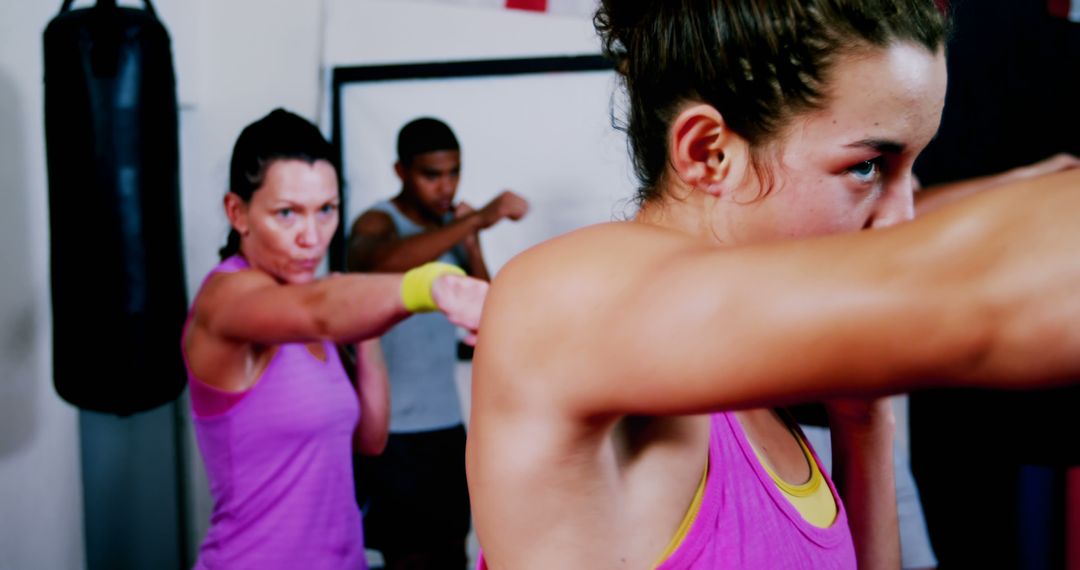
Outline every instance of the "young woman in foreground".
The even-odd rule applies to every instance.
[[[441,310],[456,324],[475,331],[487,285],[442,265],[428,264],[405,274],[337,275],[319,279],[315,275],[339,220],[338,177],[330,147],[313,124],[280,108],[245,128],[233,149],[229,190],[223,202],[232,230],[220,264],[209,273],[195,298],[182,340],[188,373],[193,421],[215,504],[210,525],[194,568],[335,569],[366,567],[360,512],[353,492],[352,450],[379,454],[386,441],[389,417],[388,388],[376,343],[361,343],[358,370],[344,365],[336,346],[373,338],[417,310]]]
[[[860,568],[897,568],[899,557],[891,460],[892,419],[886,400],[860,399],[919,387],[925,377],[953,386],[1020,387],[1049,384],[1080,373],[1080,228],[1072,218],[1080,205],[1080,173],[1057,174],[977,197],[897,228],[913,214],[911,164],[937,130],[945,92],[944,19],[932,0],[604,1],[597,23],[626,83],[630,103],[627,127],[642,188],[635,220],[592,227],[550,241],[515,258],[498,276],[488,299],[474,367],[472,414],[467,459],[476,530],[489,568]],[[793,425],[772,406],[831,398],[835,488]],[[874,230],[784,244],[775,241]],[[994,468],[989,464],[971,468],[980,477]]]

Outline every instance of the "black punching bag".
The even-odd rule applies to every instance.
[[[187,311],[181,240],[178,170],[177,102],[169,36],[147,0],[144,9],[117,7],[115,0],[98,2],[94,7],[71,10],[72,0],[67,0],[44,32],[45,119],[50,220],[54,385],[64,399],[80,408],[124,415],[155,407],[176,398],[186,383],[179,338]]]

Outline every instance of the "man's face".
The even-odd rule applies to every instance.
[[[451,211],[459,180],[461,167],[460,150],[444,150],[419,154],[414,157],[409,165],[398,163],[395,168],[402,181],[404,192],[412,196],[429,213],[440,217]]]

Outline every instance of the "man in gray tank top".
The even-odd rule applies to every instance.
[[[400,568],[421,569],[465,568],[470,514],[464,462],[465,435],[454,377],[457,344],[455,328],[442,314],[418,315],[398,325],[380,339],[390,379],[391,421],[387,447],[381,456],[361,459],[356,470],[360,500],[365,501],[365,534],[368,545],[381,551],[388,570]],[[396,197],[375,204],[353,223],[347,260],[351,271],[388,272],[403,271],[434,259],[460,266],[471,276],[489,280],[478,233],[503,219],[519,220],[528,212],[526,200],[506,190],[479,210],[454,200],[461,171],[461,151],[456,136],[444,122],[431,118],[419,118],[405,125],[398,134],[396,173],[403,183]]]

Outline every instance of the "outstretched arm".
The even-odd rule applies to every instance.
[[[349,244],[348,259],[349,268],[354,271],[404,271],[412,267],[437,259],[457,244],[476,238],[476,234],[505,218],[515,220],[521,219],[528,212],[528,202],[512,192],[504,191],[480,210],[464,209],[448,224],[405,238],[399,236],[389,215],[378,211],[369,211],[360,216],[353,225]],[[474,275],[484,280],[484,275]]]
[[[403,274],[364,274],[334,275],[305,284],[281,284],[262,271],[247,270],[216,275],[210,279],[195,301],[193,327],[197,334],[205,334],[235,344],[273,345],[282,343],[327,340],[340,344],[354,343],[377,336],[411,314],[402,301]],[[473,332],[477,328],[487,284],[475,279],[453,275],[442,275],[425,284],[430,290],[435,306],[457,325]]]
[[[916,214],[920,216],[961,199],[992,188],[1041,176],[1080,167],[1080,159],[1068,153],[1060,153],[1030,165],[1014,168],[1000,173],[931,186],[917,190],[915,197]]]
[[[287,285],[279,283],[262,271],[247,270],[211,276],[195,300],[192,320],[183,340],[188,364],[192,373],[215,387],[231,391],[246,389],[256,377],[252,356],[273,345],[328,340],[340,345],[357,342],[374,337],[410,314],[402,298],[403,275],[399,274],[355,275],[335,275],[306,284]],[[488,284],[482,281],[462,276],[419,271],[408,276],[410,298],[416,309],[436,308],[446,314],[449,320],[475,334]]]
[[[581,418],[628,414],[684,414],[850,396],[884,394],[918,387],[929,378],[941,378],[955,386],[1019,387],[1065,379],[1080,372],[1080,257],[1080,226],[1070,219],[1080,207],[1080,170],[1030,180],[1007,190],[988,192],[910,224],[860,234],[733,249],[706,247],[672,232],[636,224],[618,224],[589,229],[557,239],[509,263],[496,280],[488,302],[477,360],[480,383],[495,376],[558,399],[560,409]]]
[[[884,398],[870,401],[846,402],[855,408],[862,407],[869,413],[861,416],[867,421],[844,421],[852,416],[831,408],[830,424],[832,428],[834,477],[848,511],[860,568],[898,568],[900,563],[892,445],[892,416]],[[1079,167],[1080,159],[1069,154],[1061,153],[1035,163],[995,174],[922,188],[916,186],[915,203],[917,212],[920,216],[963,198],[1003,185]]]
[[[418,235],[402,238],[398,235],[388,214],[376,211],[368,211],[359,217],[353,225],[348,250],[348,266],[351,271],[375,272],[404,271],[421,264],[437,259],[457,244],[480,229],[482,220],[477,216],[459,218],[444,226],[428,230]]]
[[[378,335],[409,315],[399,295],[402,279],[402,274],[354,275],[334,275],[305,284],[297,285],[280,284],[269,275],[259,270],[247,270],[211,277],[194,304],[194,325],[214,336],[238,343],[266,345],[327,340],[340,344],[349,344]]]

